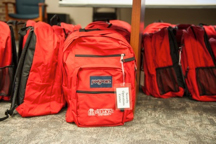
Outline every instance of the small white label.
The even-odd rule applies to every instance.
[[[119,109],[126,108],[130,108],[130,98],[129,91],[129,87],[123,87],[119,88],[116,88],[117,103],[117,108]]]

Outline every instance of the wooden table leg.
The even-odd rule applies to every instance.
[[[135,53],[135,54],[137,61],[137,73],[136,90],[136,96],[139,90],[140,78],[140,64],[141,48],[141,44],[142,34],[144,27],[144,22],[145,4],[145,0],[133,0],[132,12],[131,25],[131,38],[130,43]]]

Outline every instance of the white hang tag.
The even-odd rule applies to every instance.
[[[131,109],[131,103],[130,90],[130,86],[124,85],[126,86],[117,86],[116,89],[116,95],[117,109]]]

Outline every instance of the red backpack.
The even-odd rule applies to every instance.
[[[182,49],[182,68],[185,76],[185,80],[188,87],[188,89],[191,94],[193,99],[201,101],[216,101],[216,61],[214,53],[211,46],[209,42],[209,39],[205,31],[202,27],[195,26],[191,26],[188,30],[184,32],[183,37],[183,43],[184,45]]]
[[[168,27],[172,26],[170,27],[174,27],[177,26],[169,23],[159,22],[155,22],[150,24],[144,29],[143,34],[148,34],[156,32],[161,30],[163,28]]]
[[[107,22],[103,21],[96,21],[89,24],[84,28],[87,29],[110,29],[114,30],[120,34],[129,42],[130,42],[130,41],[131,25],[124,21],[118,20],[111,20]]]
[[[15,41],[14,37],[13,28],[6,23],[0,21],[0,100],[9,101],[11,97],[11,92],[12,84],[14,76],[15,71],[17,66],[17,60],[18,62],[16,51]]]
[[[66,114],[66,122],[75,122],[79,127],[102,126],[111,126],[122,125],[126,122],[132,120],[134,116],[133,114],[135,98],[135,65],[136,65],[134,53],[130,45],[121,34],[118,33],[114,30],[107,29],[105,30],[82,30],[75,32],[68,36],[67,40],[65,41],[63,53],[63,90],[68,104],[68,108]],[[116,109],[116,94],[115,84],[121,85],[124,83],[130,83],[131,87],[131,109]]]
[[[63,43],[65,39],[65,34],[63,30],[60,26],[51,26],[47,24],[42,22],[34,23],[34,27],[27,27],[21,30],[25,31],[29,30],[28,38],[27,39],[19,61],[15,76],[15,80],[12,100],[11,109],[6,111],[6,115],[12,115],[15,108],[19,114],[23,117],[37,116],[50,114],[54,114],[59,112],[65,104],[65,99],[64,99],[61,86],[62,86],[62,78],[61,63],[62,49]]]
[[[184,94],[185,89],[185,85],[181,69],[181,66],[179,62],[179,52],[180,50],[177,41],[177,34],[178,34],[176,29],[171,27],[166,27],[161,29],[161,30],[154,33],[149,34],[145,34],[143,43],[144,53],[143,65],[144,69],[144,85],[143,90],[147,95],[151,95],[155,97],[163,98],[176,97],[174,96],[182,97]]]

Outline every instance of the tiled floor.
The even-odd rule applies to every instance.
[[[65,123],[65,115],[66,109],[63,109],[59,114],[46,116],[27,118],[21,118],[18,114],[0,123],[0,144],[14,143],[21,144],[25,143],[30,144],[44,143],[81,144],[154,144],[188,144],[186,143],[195,144],[216,144],[216,102],[199,102],[191,100],[187,98],[181,98],[159,99],[139,93],[136,109],[135,119],[131,122],[127,122],[124,126],[112,127],[81,128],[79,128],[75,124]],[[0,117],[4,116],[4,111],[10,106],[9,103],[0,102]]]

